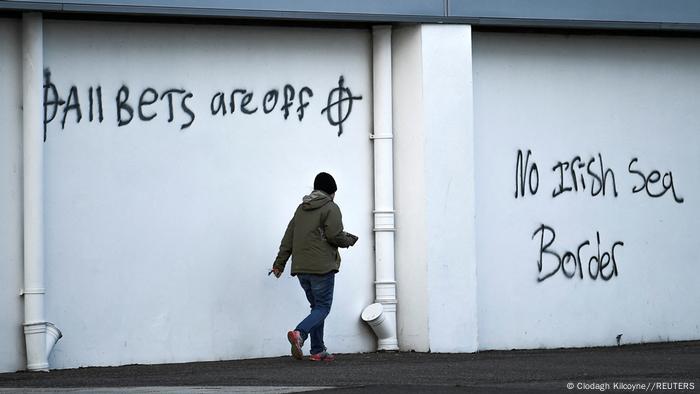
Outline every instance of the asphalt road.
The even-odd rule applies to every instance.
[[[321,390],[325,392],[360,393],[484,392],[491,393],[575,392],[657,392],[661,393],[700,392],[700,341],[694,341],[601,348],[501,351],[490,351],[471,354],[388,353],[342,354],[332,363],[301,362],[288,357],[212,362],[55,370],[48,373],[28,372],[0,374],[0,393],[17,391],[42,393],[53,392],[129,392],[188,393],[270,392],[275,393]]]

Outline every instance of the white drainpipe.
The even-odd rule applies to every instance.
[[[45,287],[44,282],[43,195],[43,31],[42,15],[38,13],[24,13],[22,24],[23,117],[24,227],[24,288],[21,293],[24,297],[25,315],[24,329],[27,355],[27,368],[32,371],[49,371],[48,357],[55,344],[61,336],[60,332],[53,324],[46,322],[44,308]]]
[[[375,208],[374,212],[375,252],[375,261],[376,277],[375,282],[376,302],[381,304],[384,316],[381,333],[378,340],[378,350],[398,350],[396,315],[397,308],[394,253],[395,214],[393,200],[393,154],[392,97],[391,26],[375,26],[372,31],[373,43],[373,103],[374,133],[370,136],[374,145],[374,174]]]

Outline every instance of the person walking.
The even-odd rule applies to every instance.
[[[292,260],[291,275],[297,277],[310,305],[311,311],[295,328],[287,333],[287,338],[291,345],[291,355],[300,360],[304,357],[302,348],[306,340],[310,337],[311,344],[309,361],[332,361],[335,357],[328,352],[324,342],[324,322],[330,311],[333,299],[335,274],[339,272],[341,259],[337,248],[348,248],[356,243],[357,237],[344,231],[340,207],[333,201],[338,187],[333,177],[325,172],[321,172],[314,178],[314,190],[302,199],[287,227],[281,242],[277,256],[270,272],[279,278],[283,273],[290,255]]]

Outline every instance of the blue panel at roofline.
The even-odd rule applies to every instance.
[[[71,0],[67,1],[45,0],[13,0],[11,1],[0,1],[0,9],[9,6],[21,7],[25,5],[35,7],[60,5],[62,10],[72,10],[126,12],[135,12],[139,7],[143,11],[159,11],[163,13],[176,13],[181,14],[191,12],[198,14],[209,12],[214,16],[217,11],[229,15],[240,13],[244,16],[252,14],[274,18],[276,13],[323,14],[335,14],[376,15],[437,16],[444,16],[445,9],[443,0],[287,0]]]
[[[700,30],[700,0],[168,0],[71,0],[67,1],[51,0],[0,0],[0,9],[93,13],[219,17],[256,18],[271,20],[280,19],[374,22],[430,22],[463,23],[486,26],[496,26],[604,28],[666,30]]]
[[[686,24],[700,24],[700,1],[696,0],[450,0],[448,4],[448,14],[452,17],[507,19],[534,19],[543,21],[550,20],[580,22],[659,23]]]

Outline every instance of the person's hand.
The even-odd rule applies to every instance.
[[[278,269],[273,267],[270,272],[272,274],[277,278],[280,278],[281,274],[282,276],[282,271]]]

